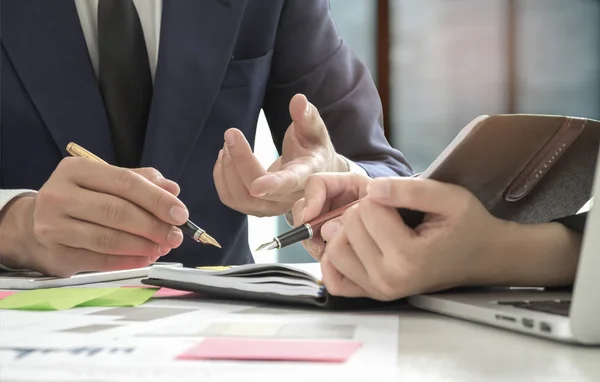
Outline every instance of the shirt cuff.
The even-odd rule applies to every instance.
[[[22,189],[12,190],[0,190],[0,211],[11,201],[16,197],[25,195],[30,194],[35,194],[38,192],[34,190]],[[7,267],[0,263],[0,271],[7,271],[11,272],[24,271],[29,271],[24,269],[14,269]]]

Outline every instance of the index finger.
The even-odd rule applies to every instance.
[[[60,165],[67,175],[74,183],[83,188],[115,196],[127,200],[149,212],[164,222],[175,225],[183,225],[189,217],[189,213],[186,207],[178,198],[154,184],[142,176],[130,170],[105,164],[97,163],[81,158],[65,158]]]
[[[367,186],[367,193],[369,197],[381,204],[392,207],[403,208],[429,213],[449,215],[454,213],[463,206],[471,199],[468,191],[462,187],[429,179],[411,178],[379,178],[374,180]]]

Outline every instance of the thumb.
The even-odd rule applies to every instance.
[[[292,194],[301,191],[305,188],[305,184],[309,176],[315,172],[313,163],[299,162],[292,164],[288,164],[278,171],[264,175],[256,179],[251,183],[250,188],[251,195],[261,196],[269,194]]]
[[[324,139],[328,138],[326,127],[316,107],[310,103],[304,95],[300,94],[296,94],[290,102],[289,109],[295,132],[303,143],[315,144],[322,143]]]

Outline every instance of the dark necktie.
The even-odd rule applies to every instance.
[[[110,124],[114,146],[119,166],[131,168],[139,166],[152,94],[152,82],[148,55],[143,32],[138,14],[132,0],[99,0],[98,11],[99,78],[99,82]]]

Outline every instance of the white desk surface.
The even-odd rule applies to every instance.
[[[591,348],[564,344],[434,314],[407,307],[384,313],[398,317],[399,322],[397,366],[397,381],[465,382],[496,381],[529,382],[536,381],[553,382],[596,382],[600,381],[600,347]],[[279,315],[290,308],[270,307],[265,309]],[[117,283],[131,285],[132,281]],[[109,286],[98,284],[92,286]],[[318,310],[313,314],[321,314]]]

